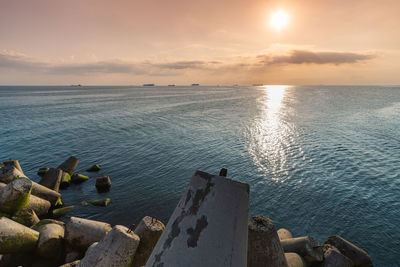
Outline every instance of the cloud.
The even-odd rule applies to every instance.
[[[64,75],[83,75],[106,74],[123,74],[138,75],[161,76],[174,76],[184,74],[184,71],[192,70],[209,71],[215,73],[230,73],[248,71],[265,71],[270,68],[278,67],[279,65],[302,64],[331,64],[335,65],[348,64],[354,64],[374,59],[375,55],[361,53],[345,52],[316,52],[309,50],[300,50],[298,49],[289,51],[284,54],[277,55],[272,53],[258,56],[238,57],[227,58],[223,61],[208,61],[196,60],[161,62],[136,62],[120,60],[109,60],[85,62],[53,62],[37,59],[12,51],[0,51],[0,68],[11,69],[24,72]]]
[[[262,58],[261,62],[267,65],[284,64],[332,64],[336,65],[347,64],[352,64],[373,59],[376,55],[358,53],[346,52],[316,52],[305,50],[292,50],[286,55],[273,56],[267,55],[260,56],[257,58]]]

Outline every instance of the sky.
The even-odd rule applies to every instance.
[[[303,85],[330,84],[400,84],[400,20],[399,16],[400,0],[285,0],[279,1],[237,0],[45,0],[0,0],[0,85],[66,85],[73,84],[96,85],[134,85],[146,83],[165,84],[277,84]],[[288,16],[288,24],[280,30],[270,26],[270,17],[278,11],[284,11]]]

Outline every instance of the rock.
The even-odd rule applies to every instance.
[[[61,194],[44,186],[34,182],[32,182],[32,189],[31,194],[41,198],[47,200],[51,203],[52,206],[56,205],[56,203],[60,200],[61,196]]]
[[[301,256],[296,253],[285,253],[285,257],[288,264],[288,267],[307,267],[307,265],[305,261]]]
[[[69,187],[71,181],[71,177],[69,173],[63,171],[62,173],[60,185],[60,189],[64,189],[68,187]]]
[[[101,170],[101,166],[96,164],[97,165],[93,165],[85,171],[89,172],[96,172],[100,170]]]
[[[287,266],[287,264],[283,249],[280,243],[278,235],[273,222],[268,217],[264,216],[255,216],[248,220],[248,239],[247,262],[247,267],[268,266],[274,266],[278,267],[283,266]]]
[[[277,233],[280,240],[286,239],[293,238],[293,236],[291,232],[286,229],[282,228],[278,230]]]
[[[0,217],[0,253],[2,254],[24,252],[33,251],[36,247],[39,238],[39,234],[38,232],[5,217]]]
[[[62,256],[63,249],[64,227],[57,223],[47,223],[42,222],[42,223],[37,225],[32,228],[40,233],[39,239],[36,251],[39,256],[43,258],[58,259]]]
[[[60,165],[57,167],[67,173],[71,176],[73,175],[76,169],[79,162],[79,160],[75,157],[72,156],[70,157]]]
[[[58,218],[63,216],[67,214],[69,212],[75,207],[73,206],[66,206],[68,207],[64,207],[56,209],[55,208],[52,212],[52,216],[55,218]]]
[[[208,266],[247,266],[247,227],[249,203],[249,185],[223,177],[210,174],[200,171],[196,171],[169,220],[167,225],[148,260],[145,266],[189,266],[193,267]]]
[[[14,213],[14,214],[11,218],[11,219],[28,227],[30,227],[36,224],[40,221],[38,217],[34,211],[31,209],[27,208]]]
[[[4,166],[9,166],[14,167],[20,171],[23,176],[25,176],[20,165],[18,160],[10,160],[3,162]]]
[[[27,208],[29,208],[33,210],[38,216],[42,216],[48,214],[48,212],[51,206],[51,203],[48,201],[44,199],[34,196],[35,195],[30,195],[29,202],[27,206]]]
[[[89,176],[87,176],[80,174],[74,174],[71,178],[71,182],[77,184],[87,181],[89,178]]]
[[[24,174],[19,170],[13,166],[4,166],[4,167],[0,169],[0,182],[6,183],[7,184],[14,180],[14,179],[19,178],[25,177],[26,178]]]
[[[49,170],[43,177],[39,183],[40,184],[48,188],[57,192],[58,192],[63,174],[63,172],[61,169],[57,169],[51,168]]]
[[[373,266],[371,259],[367,252],[348,241],[339,236],[335,235],[327,238],[327,239],[324,244],[329,244],[337,248],[342,254],[350,259],[353,263],[355,267],[362,266],[364,267]]]
[[[69,221],[66,223],[66,227],[65,238],[70,245],[77,249],[86,250],[92,243],[97,242],[103,239],[106,234],[111,230],[111,225],[107,223],[84,219],[75,217],[71,217]]]
[[[352,267],[354,266],[351,260],[342,254],[340,252],[337,248],[331,245],[327,244],[323,244],[324,256],[324,261],[318,266],[321,267]]]
[[[70,262],[60,266],[58,267],[74,267],[78,266],[78,265],[80,262],[80,260],[75,260],[77,261]]]
[[[29,179],[25,178],[17,178],[12,181],[4,187],[0,189],[0,210],[5,213],[12,214],[27,207],[29,202],[31,189],[32,189],[32,183]]]
[[[323,261],[323,250],[318,241],[314,238],[310,236],[304,236],[306,237],[301,237],[286,239],[280,241],[285,253],[293,252],[298,254],[306,260],[307,264],[311,265],[314,263]]]
[[[87,202],[90,204],[96,206],[107,206],[110,201],[110,198],[104,198],[106,199],[101,199],[93,201]]]
[[[133,262],[132,267],[140,267],[145,265],[147,261],[157,242],[165,228],[164,224],[160,221],[154,218],[147,216],[145,216],[140,222],[138,226],[135,228],[134,233],[139,236],[140,240],[139,246],[136,252],[134,261]]]
[[[39,169],[37,174],[42,177],[51,169],[49,168],[41,168]]]
[[[95,185],[99,193],[100,192],[108,192],[111,186],[111,182],[110,177],[106,175],[102,175],[96,179],[96,183]]]
[[[129,266],[134,258],[140,239],[137,235],[124,226],[116,225],[112,229],[102,240],[95,245],[91,246],[87,251],[84,257],[78,265],[78,266],[83,267],[89,267],[93,266],[100,267],[106,267]]]

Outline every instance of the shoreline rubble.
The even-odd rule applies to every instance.
[[[223,168],[218,175],[196,171],[166,226],[154,217],[144,216],[137,226],[111,225],[107,223],[75,217],[70,217],[65,223],[55,219],[66,215],[74,206],[63,206],[59,189],[67,188],[70,183],[86,182],[90,177],[75,172],[80,161],[74,157],[70,157],[56,168],[40,168],[38,174],[42,178],[39,184],[30,180],[23,172],[18,160],[9,160],[0,165],[0,266],[61,266],[65,267],[118,266],[146,267],[162,265],[167,266],[241,266],[256,267],[260,266],[311,267],[363,267],[373,266],[371,259],[367,252],[339,236],[329,236],[323,244],[311,236],[295,237],[289,230],[282,228],[277,230],[272,220],[265,216],[259,215],[248,219],[249,205],[249,185],[227,178],[227,169]],[[95,186],[99,192],[110,191],[111,180],[109,176],[102,174],[97,178]],[[97,206],[108,206],[109,198],[84,202],[82,205]],[[90,171],[100,171],[100,165],[92,165]]]

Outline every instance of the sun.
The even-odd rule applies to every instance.
[[[288,25],[289,21],[289,15],[286,11],[282,10],[278,10],[271,14],[270,19],[270,26],[274,29],[278,31],[282,30],[284,28]]]

